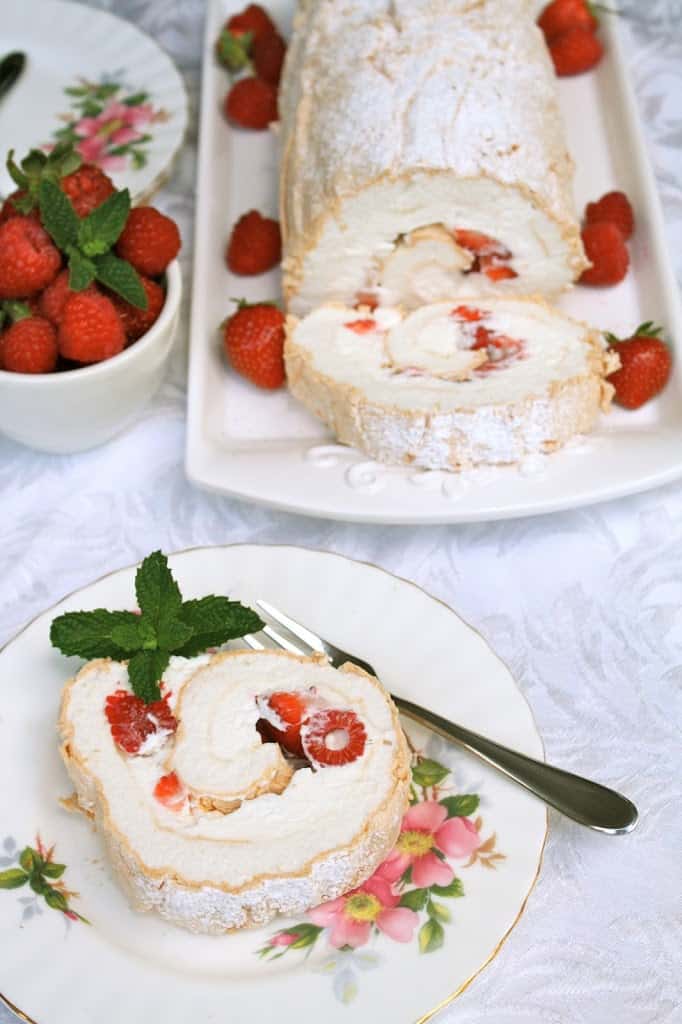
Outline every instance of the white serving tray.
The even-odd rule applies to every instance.
[[[229,84],[228,76],[213,60],[213,46],[223,21],[242,6],[241,0],[211,0],[207,12],[202,95],[189,380],[188,433],[186,467],[189,478],[200,486],[289,511],[336,519],[388,523],[436,523],[482,521],[563,510],[649,489],[682,475],[682,367],[676,362],[674,377],[661,397],[635,413],[615,409],[590,436],[553,455],[529,458],[521,467],[486,468],[457,474],[381,466],[356,450],[336,444],[324,428],[284,391],[267,394],[239,378],[227,366],[221,350],[219,324],[232,309],[231,296],[252,300],[279,298],[279,271],[252,278],[235,277],[225,268],[224,249],[232,225],[241,214],[253,208],[277,217],[277,144],[275,134],[247,132],[228,127],[220,107]],[[662,323],[676,350],[682,349],[682,319],[678,291],[665,246],[663,218],[627,72],[617,17],[603,16],[601,32],[607,54],[594,72],[559,81],[560,97],[571,151],[577,164],[575,187],[578,209],[611,188],[622,188],[633,201],[638,226],[630,246],[631,268],[626,280],[616,287],[600,289],[578,287],[559,303],[567,312],[622,336],[647,319]],[[292,0],[273,0],[269,7],[282,32],[289,33],[293,8]]]

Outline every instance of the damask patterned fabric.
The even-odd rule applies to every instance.
[[[468,1024],[489,1020],[497,1024],[663,1024],[681,1020],[679,939],[682,778],[679,733],[682,673],[682,483],[593,508],[535,519],[458,527],[387,528],[331,523],[277,513],[198,491],[188,484],[183,473],[186,329],[180,335],[168,379],[144,420],[106,447],[76,456],[41,456],[0,438],[1,548],[0,643],[58,598],[108,571],[135,562],[151,550],[243,541],[295,544],[330,549],[380,565],[413,580],[454,607],[486,637],[511,668],[534,710],[549,760],[622,789],[640,806],[642,822],[632,836],[616,839],[590,833],[552,813],[544,867],[525,914],[494,962],[439,1020]],[[682,5],[678,0],[620,1],[630,23],[630,65],[664,207],[670,247],[682,279]],[[182,68],[196,112],[204,3],[198,0],[102,0],[97,5],[132,20],[158,41]],[[185,240],[181,262],[190,278],[196,138],[191,134],[171,180],[156,202],[180,222]],[[0,1008],[0,1024],[15,1018]]]

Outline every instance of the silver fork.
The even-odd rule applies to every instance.
[[[606,834],[615,835],[630,832],[637,823],[638,813],[634,804],[618,792],[582,777],[534,759],[491,740],[395,694],[390,695],[402,714],[447,739],[455,742],[497,769],[551,806],[576,822]],[[324,654],[335,668],[349,662],[376,677],[377,673],[369,663],[335,646],[265,601],[259,600],[255,602],[266,618],[276,621],[279,630],[267,623],[261,631],[278,647],[299,655]],[[255,635],[243,637],[249,648],[260,650],[266,647]]]

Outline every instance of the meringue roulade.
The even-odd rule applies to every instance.
[[[331,303],[300,319],[288,317],[285,357],[289,387],[293,394],[328,426],[341,442],[357,447],[379,462],[456,470],[479,464],[517,463],[527,455],[555,450],[576,434],[590,431],[601,409],[608,409],[614,390],[605,378],[618,367],[618,358],[609,351],[600,333],[535,299],[474,297],[424,306],[408,314],[396,308],[357,309]]]
[[[93,818],[103,838],[110,861],[136,909],[155,912],[192,932],[217,933],[268,922],[276,913],[296,914],[345,893],[367,879],[394,846],[409,796],[409,753],[394,704],[378,680],[349,664],[336,671],[322,657],[305,658],[274,651],[235,651],[191,659],[173,658],[163,680],[163,700],[145,706],[131,693],[125,664],[104,659],[88,663],[64,688],[60,719],[61,753],[75,788],[78,807]]]
[[[300,0],[280,94],[281,136],[281,220],[284,242],[283,282],[289,310],[299,316],[330,300],[353,305],[360,301],[411,308],[463,294],[555,294],[569,286],[586,266],[572,195],[573,163],[566,149],[553,68],[528,0]]]

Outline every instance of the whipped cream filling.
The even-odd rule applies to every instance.
[[[410,410],[422,408],[429,412],[503,404],[546,393],[554,382],[581,376],[589,371],[590,347],[585,326],[540,303],[531,300],[467,298],[431,305],[410,313],[380,308],[367,314],[332,304],[319,308],[294,325],[290,341],[309,353],[315,371],[360,390],[372,401]],[[470,347],[479,323],[494,337],[499,336],[522,343],[514,352],[515,358],[500,360],[491,372],[491,350],[472,351]],[[460,304],[482,312],[484,318],[474,323],[461,322],[452,314]],[[374,330],[359,334],[346,326],[361,315],[377,322]],[[446,379],[452,376],[470,377],[462,380]]]
[[[317,856],[351,843],[395,788],[392,766],[398,741],[389,700],[379,685],[363,675],[270,652],[240,652],[188,660],[173,658],[164,679],[164,691],[175,704],[180,728],[145,756],[129,756],[116,746],[103,710],[107,694],[129,686],[125,664],[105,661],[94,663],[69,686],[64,720],[73,727],[70,749],[100,781],[111,822],[149,868],[178,874],[191,881],[240,888],[258,876],[295,872]],[[277,744],[262,744],[254,726],[260,714],[257,696],[275,690],[308,692],[311,685],[324,702],[335,708],[353,709],[362,721],[368,737],[363,754],[349,765],[298,769],[282,793],[267,793],[245,801],[230,814],[204,809],[196,802],[187,800],[179,812],[163,806],[152,794],[159,778],[172,768],[184,783],[197,789],[231,792],[250,786],[272,759],[282,756]]]

